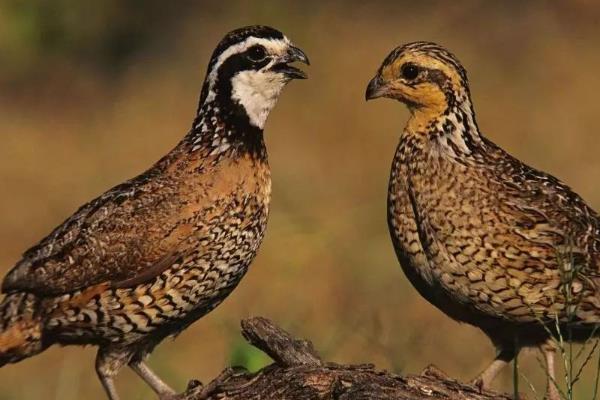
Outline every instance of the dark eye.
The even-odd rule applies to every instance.
[[[248,58],[253,61],[259,61],[263,60],[266,56],[266,51],[264,47],[259,45],[256,45],[251,47],[248,51]]]
[[[401,73],[402,77],[408,80],[412,80],[416,78],[420,72],[418,67],[416,65],[409,63],[405,63],[401,68]]]

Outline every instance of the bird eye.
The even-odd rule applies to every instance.
[[[260,45],[256,45],[251,47],[248,51],[248,58],[253,61],[259,61],[263,60],[266,56],[266,51],[264,47]]]
[[[401,68],[401,73],[402,77],[408,80],[412,80],[416,78],[418,76],[419,72],[419,68],[415,65],[410,63],[405,63]]]

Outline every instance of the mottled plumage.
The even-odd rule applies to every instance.
[[[400,263],[408,278],[423,297],[454,319],[477,326],[489,336],[498,350],[498,357],[480,377],[477,383],[486,388],[501,367],[512,360],[521,347],[542,346],[548,360],[548,373],[553,377],[553,349],[549,342],[548,329],[555,331],[556,319],[564,333],[570,326],[573,340],[584,340],[594,333],[600,318],[600,268],[598,261],[600,250],[600,221],[597,214],[571,189],[552,176],[524,164],[480,134],[475,118],[465,70],[451,53],[435,43],[417,42],[397,48],[386,59],[367,89],[367,99],[383,96],[400,100],[408,105],[411,116],[402,135],[393,160],[388,193],[388,221],[392,239]],[[557,395],[556,388],[550,384],[549,396],[554,399]]]
[[[0,306],[0,365],[34,355],[53,344],[94,344],[100,347],[96,364],[98,373],[110,398],[118,399],[112,379],[121,366],[128,364],[149,383],[162,399],[172,398],[174,394],[142,361],[164,337],[175,335],[214,308],[236,287],[256,254],[265,232],[271,191],[271,179],[262,132],[264,121],[286,83],[292,79],[304,77],[303,73],[286,63],[297,61],[307,62],[306,56],[280,32],[268,27],[255,26],[232,31],[219,44],[210,61],[197,115],[190,133],[170,152],[144,173],[112,189],[82,207],[40,243],[27,251],[5,278],[2,289],[6,294]],[[254,119],[250,107],[260,112],[260,118]],[[236,83],[241,74],[248,78]]]

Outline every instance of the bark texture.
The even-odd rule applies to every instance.
[[[429,367],[420,375],[401,376],[377,369],[372,364],[358,365],[343,365],[322,361],[310,341],[295,338],[265,318],[256,317],[242,320],[242,333],[249,343],[263,351],[273,359],[274,363],[255,373],[251,373],[243,369],[229,368],[225,370],[216,378],[205,386],[196,381],[191,382],[186,392],[180,396],[181,400],[262,400],[269,399],[310,400],[314,399],[333,400],[391,399],[404,400],[439,400],[443,399],[462,400],[510,400],[511,396],[490,392],[481,393],[476,387],[450,379],[434,367]]]

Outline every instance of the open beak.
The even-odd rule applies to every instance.
[[[385,95],[387,91],[385,86],[382,81],[378,74],[370,81],[368,85],[366,90],[365,97],[366,101],[367,101],[381,97]]]
[[[307,79],[307,74],[303,71],[293,66],[289,65],[289,63],[297,62],[301,62],[307,65],[310,65],[309,59],[303,51],[299,48],[291,45],[288,49],[287,53],[282,57],[280,61],[270,69],[284,74],[287,78],[292,79]]]

